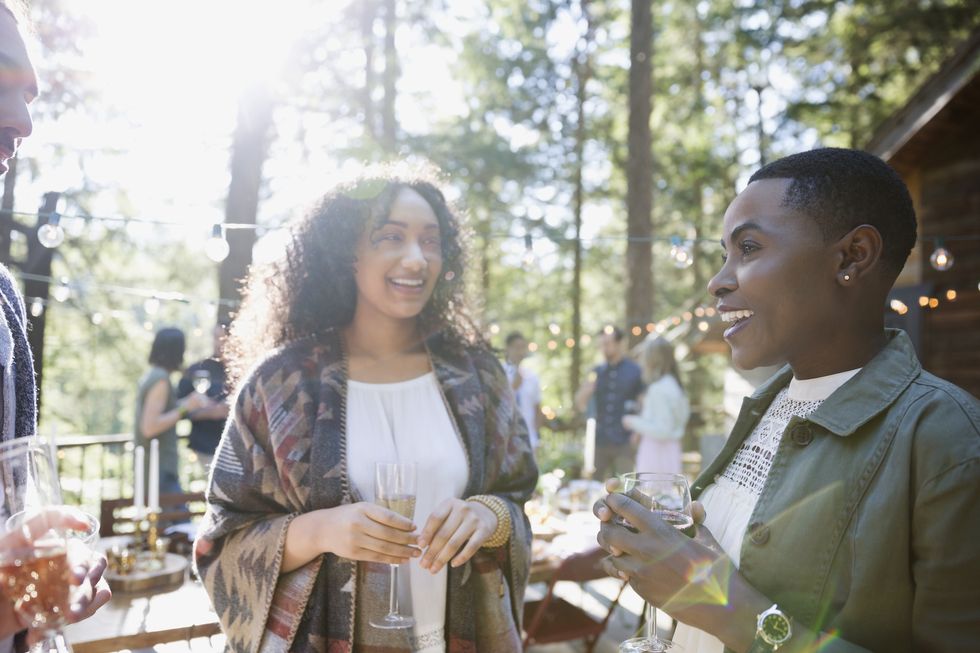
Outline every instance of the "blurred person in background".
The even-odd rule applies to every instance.
[[[624,354],[624,332],[616,326],[608,326],[598,334],[600,349],[606,362],[594,368],[590,378],[577,392],[575,402],[578,411],[585,414],[591,399],[596,421],[595,478],[605,478],[632,471],[636,458],[629,431],[622,424],[624,415],[638,412],[638,401],[644,390],[641,368]]]
[[[171,376],[182,368],[185,349],[185,335],[180,329],[170,327],[161,329],[156,333],[148,359],[150,368],[138,382],[135,416],[134,443],[149,450],[151,441],[155,439],[159,441],[159,491],[161,495],[182,492],[179,475],[179,457],[176,427],[178,422],[199,410],[212,408],[215,403],[204,394],[193,392],[181,399],[177,399]],[[144,455],[144,479],[149,479],[150,455]]]
[[[689,402],[681,384],[673,346],[663,337],[648,337],[639,345],[637,356],[647,388],[643,396],[641,412],[637,415],[625,415],[622,419],[623,426],[634,434],[634,440],[637,445],[636,471],[681,474],[681,442],[690,413]]]
[[[505,341],[505,356],[504,369],[506,373],[522,416],[526,423],[532,448],[536,448],[539,442],[539,430],[544,422],[544,417],[541,410],[541,390],[539,378],[533,371],[520,365],[528,357],[528,342],[521,333],[516,331],[509,334]]]
[[[176,395],[179,400],[189,396],[196,391],[201,392],[212,400],[212,404],[196,411],[188,416],[192,423],[188,446],[194,453],[201,468],[206,476],[210,468],[214,453],[220,439],[229,411],[227,400],[228,390],[226,386],[226,370],[222,355],[222,348],[227,329],[225,325],[219,324],[213,328],[213,355],[188,366],[178,383]]]

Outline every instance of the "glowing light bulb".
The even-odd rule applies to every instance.
[[[67,301],[71,295],[71,291],[66,281],[62,281],[60,285],[55,288],[52,293],[53,298],[60,303]]]
[[[205,252],[207,257],[214,262],[219,263],[225,260],[228,256],[230,252],[230,245],[224,236],[223,227],[219,224],[215,224],[212,229],[212,234],[205,244]]]
[[[899,315],[905,315],[908,311],[908,307],[903,301],[896,299],[892,299],[889,304],[890,308]]]
[[[495,324],[491,324],[489,329],[491,334],[495,335],[499,334],[500,330],[500,326],[498,324],[494,323]]]
[[[91,319],[92,324],[97,326],[103,323],[104,318],[102,312],[96,312],[92,314]]]
[[[941,239],[937,241],[937,246],[930,256],[930,262],[933,268],[939,271],[947,271],[954,265],[954,258],[951,252],[945,248]]]
[[[37,233],[40,244],[46,248],[51,249],[56,248],[64,242],[65,238],[65,232],[63,228],[60,224],[60,217],[58,213],[54,212],[48,215],[47,222],[39,227]]]
[[[33,317],[39,317],[43,314],[44,310],[44,304],[40,298],[35,298],[31,303],[30,308],[30,312]]]
[[[144,303],[144,308],[145,312],[149,315],[156,315],[160,309],[161,303],[159,299],[154,297],[147,299]]]
[[[694,262],[693,252],[689,244],[674,236],[671,241],[670,256],[673,263],[678,269],[686,269],[692,266]]]
[[[701,321],[698,322],[698,327],[699,331],[703,332],[707,332],[709,330],[709,326],[707,322]]]
[[[949,289],[946,293],[946,299],[949,301],[954,301],[956,300],[958,295],[956,290],[954,289]]]
[[[549,326],[549,330],[553,335],[557,335],[561,332],[560,326],[556,323],[551,323]]]

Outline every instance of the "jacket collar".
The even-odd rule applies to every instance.
[[[896,329],[886,329],[887,344],[860,372],[849,380],[809,415],[808,420],[839,436],[849,436],[884,410],[920,375],[922,368],[910,340],[904,331]],[[780,390],[792,380],[792,370],[786,366],[765,383],[753,394],[752,399],[768,405]]]

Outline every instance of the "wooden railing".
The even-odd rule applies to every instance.
[[[55,438],[58,451],[58,471],[65,503],[83,506],[97,515],[102,499],[118,499],[132,497],[134,480],[133,463],[133,435],[128,433],[99,435],[60,435]],[[194,452],[187,447],[187,437],[183,436],[178,439],[181,486],[186,491],[202,491],[206,483],[204,471],[198,463]]]

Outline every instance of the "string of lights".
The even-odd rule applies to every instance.
[[[633,237],[626,235],[599,235],[587,237],[553,236],[536,236],[528,232],[521,236],[510,234],[491,233],[488,237],[497,240],[523,239],[525,251],[521,258],[522,266],[527,269],[533,267],[537,261],[533,242],[542,240],[558,244],[578,242],[586,243],[615,242],[643,243],[648,242],[669,243],[669,258],[679,270],[691,267],[694,262],[694,246],[699,243],[718,245],[718,240],[702,237],[693,238],[676,235],[641,237]],[[106,222],[120,224],[135,224],[186,229],[186,223],[167,220],[132,218],[120,216],[101,216],[85,214],[68,215],[53,212],[39,215],[45,220],[38,226],[38,240],[46,248],[56,248],[65,242],[66,233],[61,223],[64,218],[89,222]],[[283,225],[270,226],[247,223],[222,222],[212,224],[205,245],[205,253],[213,262],[220,262],[226,259],[231,251],[226,235],[229,230],[254,230],[258,236],[287,228]],[[947,242],[980,240],[980,235],[925,236],[919,239],[934,242],[934,249],[930,256],[930,263],[937,271],[946,271],[952,267],[955,259],[951,250],[946,247]],[[0,209],[0,215],[38,217],[37,214]]]
[[[145,310],[149,314],[155,314],[163,302],[175,302],[185,304],[201,304],[215,306],[223,305],[235,308],[241,303],[237,300],[224,298],[212,299],[197,297],[179,292],[165,290],[141,288],[91,281],[77,281],[64,277],[57,277],[21,272],[14,272],[21,280],[44,282],[52,286],[51,296],[56,302],[63,303],[82,290],[98,290],[143,298]],[[43,298],[31,298],[42,302],[41,308],[35,317],[43,311]]]

